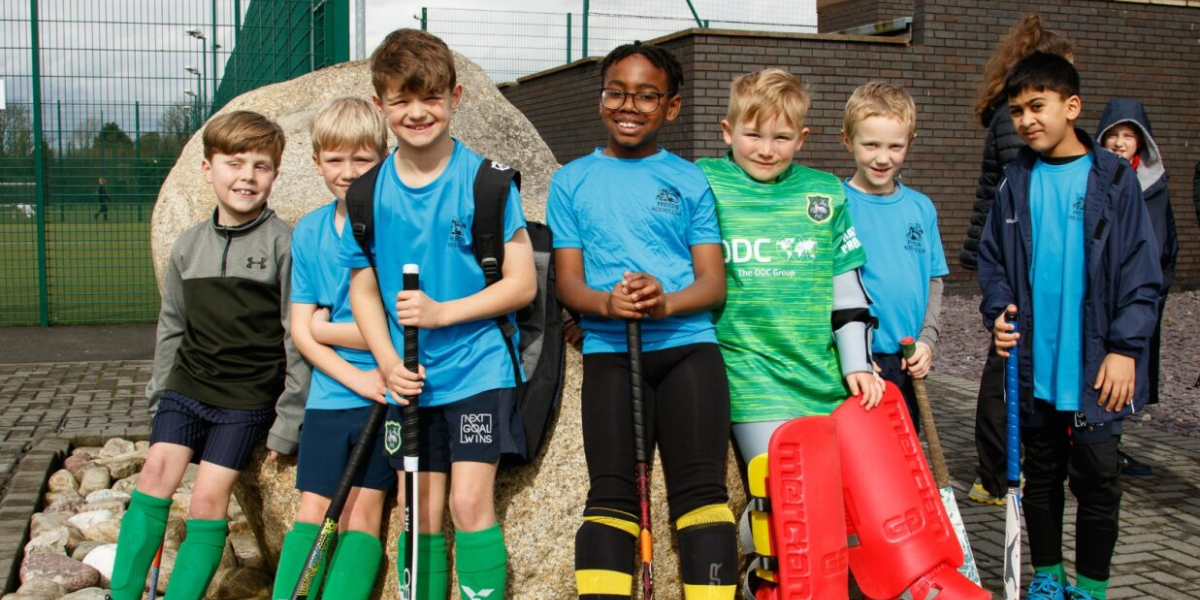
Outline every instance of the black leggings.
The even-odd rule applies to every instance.
[[[1025,454],[1023,467],[1026,478],[1022,503],[1028,531],[1032,563],[1036,568],[1062,563],[1063,514],[1065,503],[1064,480],[1078,501],[1076,520],[1076,572],[1096,580],[1109,580],[1111,562],[1119,531],[1119,516],[1122,493],[1117,449],[1123,422],[1115,421],[1088,429],[1074,427],[1074,412],[1057,412],[1047,402],[1036,400],[1034,412],[1020,428]]]
[[[728,503],[725,470],[730,427],[730,401],[724,363],[716,344],[704,343],[643,353],[643,380],[651,451],[657,441],[662,460],[672,521],[702,506]],[[590,480],[587,507],[614,509],[637,515],[638,511],[628,357],[622,353],[585,354],[582,393],[582,421],[585,452]]]

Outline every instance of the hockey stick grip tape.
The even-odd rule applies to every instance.
[[[641,463],[647,463],[649,458],[647,450],[645,405],[643,395],[642,358],[641,325],[639,321],[629,319],[626,323],[630,379],[630,387],[634,433],[635,453],[635,461]]]
[[[1007,483],[1010,488],[1019,487],[1020,459],[1019,401],[1019,348],[1020,344],[1018,339],[1018,343],[1011,348],[1005,366],[1005,389],[1007,414],[1006,441],[1006,473]],[[1006,315],[1006,321],[1013,326],[1011,333],[1018,333],[1017,314],[1009,311]]]
[[[402,447],[407,471],[411,459],[415,460],[418,456],[419,450],[417,430],[419,422],[418,411],[418,396],[407,397],[409,404],[402,409]],[[404,326],[403,331],[403,357],[405,369],[416,373],[419,369],[418,328],[413,326]],[[403,268],[403,290],[408,291],[414,291],[419,290],[419,270],[416,264],[406,264]]]

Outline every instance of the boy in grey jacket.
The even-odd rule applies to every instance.
[[[166,595],[173,600],[200,600],[219,564],[227,535],[226,512],[235,479],[265,435],[272,456],[295,452],[310,371],[288,336],[292,229],[265,206],[280,165],[285,140],[281,127],[256,112],[237,111],[213,119],[204,131],[204,179],[213,186],[218,203],[212,218],[186,231],[173,246],[163,286],[153,377],[146,390],[150,401],[158,404],[152,425],[151,446],[120,531],[111,592],[112,600],[140,600],[144,592],[147,570],[163,538],[172,497],[189,463],[199,463],[184,541],[175,562],[188,568],[175,570]]]

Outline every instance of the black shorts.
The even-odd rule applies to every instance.
[[[358,440],[372,407],[367,406],[358,408],[335,410],[306,410],[301,431],[296,481],[296,489],[331,498],[335,494],[352,451]],[[375,437],[373,449],[368,451],[353,481],[352,486],[385,491],[393,489],[397,480],[395,472],[384,454],[385,428],[381,426]]]
[[[238,471],[243,470],[249,462],[254,449],[266,436],[276,416],[275,409],[246,410],[222,408],[206,404],[183,394],[168,390],[163,393],[152,422],[151,444],[162,442],[185,446],[193,450],[192,463],[207,462]]]
[[[522,421],[516,406],[516,388],[490,390],[449,404],[433,407],[420,407],[419,412],[419,471],[448,473],[452,462],[471,462],[494,463],[504,454],[525,454],[526,443]],[[387,450],[392,467],[398,471],[403,469],[403,453],[398,444],[387,444]],[[398,429],[402,419],[402,407],[394,405],[389,407],[388,424],[389,433]]]

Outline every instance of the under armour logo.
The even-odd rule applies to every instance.
[[[506,171],[512,168],[505,164],[492,161],[491,164],[491,168],[498,171]]]
[[[251,257],[247,258],[246,268],[251,269],[256,267],[261,270],[266,269],[267,261],[267,257],[261,257],[257,259]]]
[[[474,600],[486,598],[492,595],[495,590],[493,589],[484,589],[477,592],[466,586],[462,586],[463,591],[469,600]]]
[[[709,570],[709,583],[712,585],[722,585],[723,583],[720,574],[722,563],[711,563]]]

